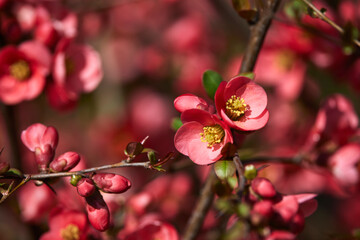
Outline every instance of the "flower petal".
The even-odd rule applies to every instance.
[[[257,84],[253,82],[251,82],[247,84],[236,90],[236,95],[239,97],[244,99],[246,104],[247,104],[249,115],[247,116],[250,118],[254,118],[262,114],[267,105],[267,95],[265,91],[262,87]]]
[[[200,139],[200,134],[203,130],[203,125],[197,122],[193,121],[192,122],[188,122],[181,126],[176,133],[174,139],[175,148],[181,153],[188,156],[189,155],[188,150],[188,146],[193,139]]]
[[[265,109],[262,114],[255,118],[248,118],[243,120],[243,122],[241,118],[239,121],[234,121],[235,128],[240,129],[238,130],[250,131],[257,130],[265,126],[268,121],[269,117],[269,113],[267,109]]]

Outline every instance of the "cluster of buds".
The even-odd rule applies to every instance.
[[[55,153],[56,148],[58,143],[58,133],[55,128],[50,126],[48,127],[39,123],[37,123],[30,126],[25,130],[21,134],[21,139],[23,143],[28,149],[34,153],[36,162],[39,170],[41,173],[48,172],[59,172],[68,171],[75,167],[79,163],[80,159],[79,153],[71,152],[67,152],[54,159]]]
[[[304,228],[305,218],[313,213],[317,207],[317,201],[313,198],[317,195],[311,194],[283,195],[276,191],[273,185],[268,179],[260,177],[256,177],[246,185],[242,194],[241,201],[229,202],[224,203],[220,200],[217,204],[220,210],[234,214],[232,221],[229,221],[229,233],[236,231],[246,226],[248,236],[260,236],[267,240],[276,239],[296,239],[296,235],[300,233]]]
[[[71,182],[77,189],[79,195],[85,198],[86,202],[86,208],[88,216],[90,222],[94,228],[100,231],[104,231],[109,228],[110,224],[110,214],[109,209],[100,192],[101,191],[107,193],[122,193],[128,190],[132,186],[129,180],[123,176],[111,173],[97,173],[87,178],[80,178],[74,175]]]
[[[93,173],[87,176],[76,174],[72,175],[71,184],[77,187],[78,194],[86,199],[86,208],[88,215],[88,219],[95,229],[100,231],[104,231],[110,227],[110,213],[108,207],[99,191],[107,193],[122,193],[129,189],[131,185],[130,181],[124,177],[116,174],[108,173]],[[37,123],[30,126],[22,132],[21,139],[25,146],[34,153],[39,172],[43,173],[60,172],[68,172],[76,166],[80,160],[80,155],[74,152],[67,152],[55,158],[55,152],[58,142],[58,135],[57,130],[53,127],[48,127],[39,123]]]

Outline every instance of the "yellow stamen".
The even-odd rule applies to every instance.
[[[234,95],[229,99],[227,100],[226,105],[226,113],[228,117],[232,120],[236,121],[237,120],[244,114],[247,109],[247,105],[244,100],[243,98],[240,98],[235,95]]]
[[[70,224],[65,227],[67,228],[61,229],[61,230],[60,234],[63,240],[79,240],[80,238],[80,232],[79,228],[75,225],[74,224]]]
[[[203,142],[208,142],[207,147],[210,148],[215,144],[221,143],[225,135],[225,131],[223,129],[220,125],[217,124],[215,125],[203,127],[203,133],[200,133],[202,143]]]
[[[289,71],[293,66],[295,59],[295,55],[291,52],[286,50],[282,50],[284,51],[280,51],[276,56],[276,58],[275,60],[277,64],[277,66],[281,68],[281,69],[285,71]]]
[[[30,68],[27,62],[23,60],[20,60],[10,65],[9,70],[11,75],[18,80],[22,81],[26,79],[30,76]]]

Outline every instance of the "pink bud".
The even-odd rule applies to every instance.
[[[46,127],[44,124],[37,123],[30,126],[25,130],[21,134],[21,139],[25,146],[31,151],[35,153],[36,161],[40,170],[45,170],[50,162],[52,161],[58,142],[58,133],[54,127]]]
[[[273,207],[272,209],[273,204],[272,202],[268,200],[263,200],[265,201],[256,202],[253,207],[252,212],[253,213],[257,213],[267,218],[270,218],[273,213]]]
[[[79,162],[80,160],[80,155],[75,152],[67,152],[63,154],[50,163],[50,168],[55,171],[57,172],[68,171],[75,167]]]
[[[110,225],[110,213],[108,208],[102,196],[98,190],[94,194],[89,197],[86,197],[86,201],[87,203],[86,208],[88,215],[89,220],[92,226],[96,229],[100,231],[104,231],[108,229]]]
[[[96,173],[92,178],[96,185],[101,191],[109,193],[120,193],[124,192],[130,188],[131,184],[129,180],[123,176],[110,173]]]
[[[276,195],[276,191],[274,187],[270,181],[268,179],[262,178],[258,177],[260,178],[255,178],[251,183],[251,187],[254,191],[256,193],[260,195],[261,197],[270,198],[274,197]]]
[[[92,195],[95,192],[96,188],[92,180],[91,180],[87,178],[83,178],[78,182],[77,186],[77,190],[79,195],[83,197],[88,197]]]

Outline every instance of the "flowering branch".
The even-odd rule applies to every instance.
[[[320,19],[327,23],[339,32],[339,33],[344,34],[345,30],[330,19],[323,13],[318,9],[310,2],[307,0],[302,0],[307,6],[313,10]],[[353,43],[359,47],[360,47],[360,41],[356,39],[352,39]]]
[[[272,19],[275,13],[280,2],[280,0],[272,0],[267,9],[261,14],[259,21],[255,25],[251,27],[250,40],[247,48],[245,52],[240,70],[241,73],[253,71],[257,58],[269,27]],[[215,173],[211,171],[201,192],[199,199],[185,230],[185,234],[183,236],[183,240],[190,240],[195,239],[203,222],[207,212],[209,210],[214,197],[214,193],[211,188],[216,179]]]

